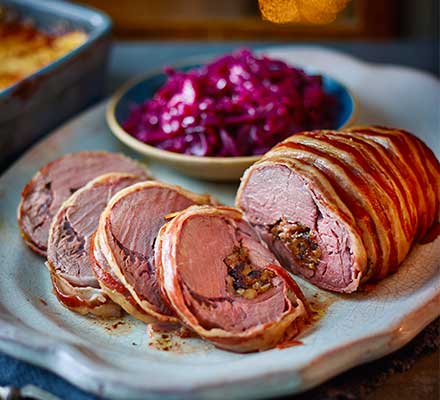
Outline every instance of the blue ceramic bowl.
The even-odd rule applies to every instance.
[[[218,181],[231,181],[238,180],[242,175],[245,169],[258,160],[262,156],[218,157],[201,157],[181,154],[159,149],[138,140],[132,136],[122,128],[122,124],[128,118],[131,108],[154,96],[155,92],[166,82],[166,76],[162,71],[158,71],[129,82],[117,91],[110,101],[107,110],[107,122],[114,135],[125,144],[139,153],[149,158],[169,165],[187,175],[203,179]],[[318,72],[323,78],[323,85],[326,92],[331,94],[337,98],[339,103],[336,124],[332,129],[340,129],[353,123],[357,108],[355,99],[346,87],[329,76]],[[189,64],[176,69],[185,71],[202,65],[198,64]],[[311,74],[316,71],[305,70]]]

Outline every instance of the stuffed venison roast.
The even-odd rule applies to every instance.
[[[439,221],[440,175],[439,163],[432,151],[420,140],[410,133],[400,130],[381,127],[358,127],[339,132],[331,131],[313,131],[294,135],[276,146],[245,172],[236,199],[236,205],[244,211],[246,217],[287,269],[304,277],[319,287],[339,292],[352,292],[357,290],[362,283],[379,280],[396,271],[415,241],[423,237],[431,226]]]
[[[93,179],[104,174],[114,172],[121,172],[130,173],[145,179],[149,179],[149,173],[143,165],[123,155],[101,151],[84,151],[65,155],[51,162],[39,170],[23,189],[18,210],[18,222],[24,240],[31,249],[42,256],[46,256],[50,224],[54,215],[65,201],[76,191]]]
[[[440,166],[435,156],[422,141],[405,131],[380,127],[359,127],[341,131],[316,131],[297,134],[276,146],[245,172],[236,199],[237,208],[219,206],[210,196],[194,194],[179,187],[151,180],[146,169],[136,162],[121,155],[102,152],[82,152],[64,156],[42,168],[24,188],[18,211],[19,225],[24,239],[31,249],[46,257],[56,297],[66,307],[76,312],[104,317],[119,316],[122,310],[143,321],[180,323],[220,348],[238,352],[246,352],[269,349],[298,335],[310,318],[307,302],[295,282],[281,266],[323,288],[339,292],[354,292],[364,283],[382,279],[396,270],[408,253],[413,243],[424,236],[432,225],[439,222]]]
[[[246,352],[269,349],[296,336],[308,320],[309,312],[304,296],[289,274],[282,268],[265,243],[261,241],[256,233],[244,219],[240,210],[226,207],[194,206],[179,213],[162,227],[156,241],[155,252],[157,273],[163,297],[182,322],[203,338],[214,343],[217,347],[238,352]]]
[[[62,304],[73,311],[82,314],[89,313],[104,317],[117,316],[121,314],[121,309],[101,289],[91,267],[90,253],[92,237],[98,226],[99,219],[109,200],[120,190],[141,181],[143,179],[135,175],[118,173],[111,173],[96,178],[77,191],[65,201],[53,218],[49,233],[47,253],[47,264],[56,296]]]

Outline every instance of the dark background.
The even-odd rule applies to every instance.
[[[295,24],[276,25],[261,19],[257,0],[163,0],[159,1],[137,0],[80,0],[79,2],[93,6],[107,12],[115,23],[115,35],[120,38],[185,40],[190,39],[217,40],[221,39],[234,40],[281,40],[285,41],[304,40],[331,40],[374,39],[381,40],[402,38],[433,39],[439,36],[439,0],[352,0],[347,7],[332,24],[315,26]]]

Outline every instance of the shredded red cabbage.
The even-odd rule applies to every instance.
[[[263,154],[280,141],[299,131],[330,128],[334,127],[336,115],[337,99],[323,90],[322,77],[318,75],[307,75],[303,70],[292,67],[281,61],[263,57],[257,57],[245,49],[218,59],[199,68],[184,72],[166,68],[167,81],[152,98],[132,109],[127,120],[123,124],[123,128],[138,140],[162,149],[185,154],[200,156],[242,156]]]

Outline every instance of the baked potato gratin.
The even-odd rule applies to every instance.
[[[87,33],[78,30],[54,34],[45,32],[39,29],[31,22],[7,17],[0,6],[0,91],[8,87],[34,73],[41,68],[49,64],[85,42],[87,38]]]

